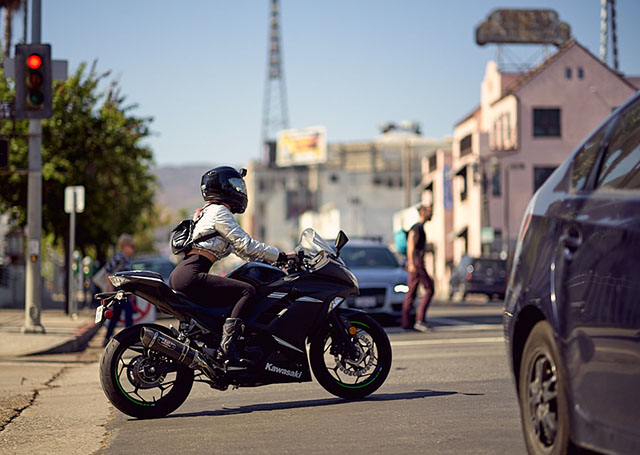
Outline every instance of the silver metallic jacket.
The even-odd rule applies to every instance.
[[[219,259],[226,257],[232,252],[245,260],[262,259],[271,262],[276,262],[280,251],[276,248],[253,239],[240,226],[229,209],[223,205],[211,204],[204,208],[200,217],[196,222],[193,235],[195,248],[209,251]],[[197,238],[215,232],[219,235],[201,242],[197,242]]]

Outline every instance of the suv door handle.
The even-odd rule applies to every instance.
[[[570,261],[572,260],[574,254],[583,243],[583,238],[581,230],[576,226],[570,226],[560,238],[560,242],[563,247],[565,260]]]

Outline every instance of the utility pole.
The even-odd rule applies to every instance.
[[[28,162],[28,171],[27,223],[28,257],[26,264],[25,297],[25,324],[22,329],[22,333],[42,333],[46,332],[40,320],[42,292],[41,269],[41,242],[42,220],[42,159],[41,155],[42,135],[41,119],[29,119]],[[41,0],[32,0],[32,44],[41,44]]]

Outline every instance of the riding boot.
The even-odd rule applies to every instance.
[[[244,357],[244,356],[237,347],[236,342],[239,335],[241,335],[244,329],[244,325],[242,319],[238,318],[227,318],[223,326],[223,330],[219,353],[219,359],[228,364],[234,366],[239,366],[246,367],[252,365],[252,361]]]

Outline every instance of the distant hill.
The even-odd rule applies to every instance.
[[[188,213],[191,213],[203,203],[200,191],[200,183],[202,175],[208,170],[216,166],[215,164],[207,165],[205,164],[201,165],[175,166],[160,166],[151,170],[156,177],[159,188],[156,193],[155,202],[166,209],[172,214],[176,214],[182,209],[186,209]]]

